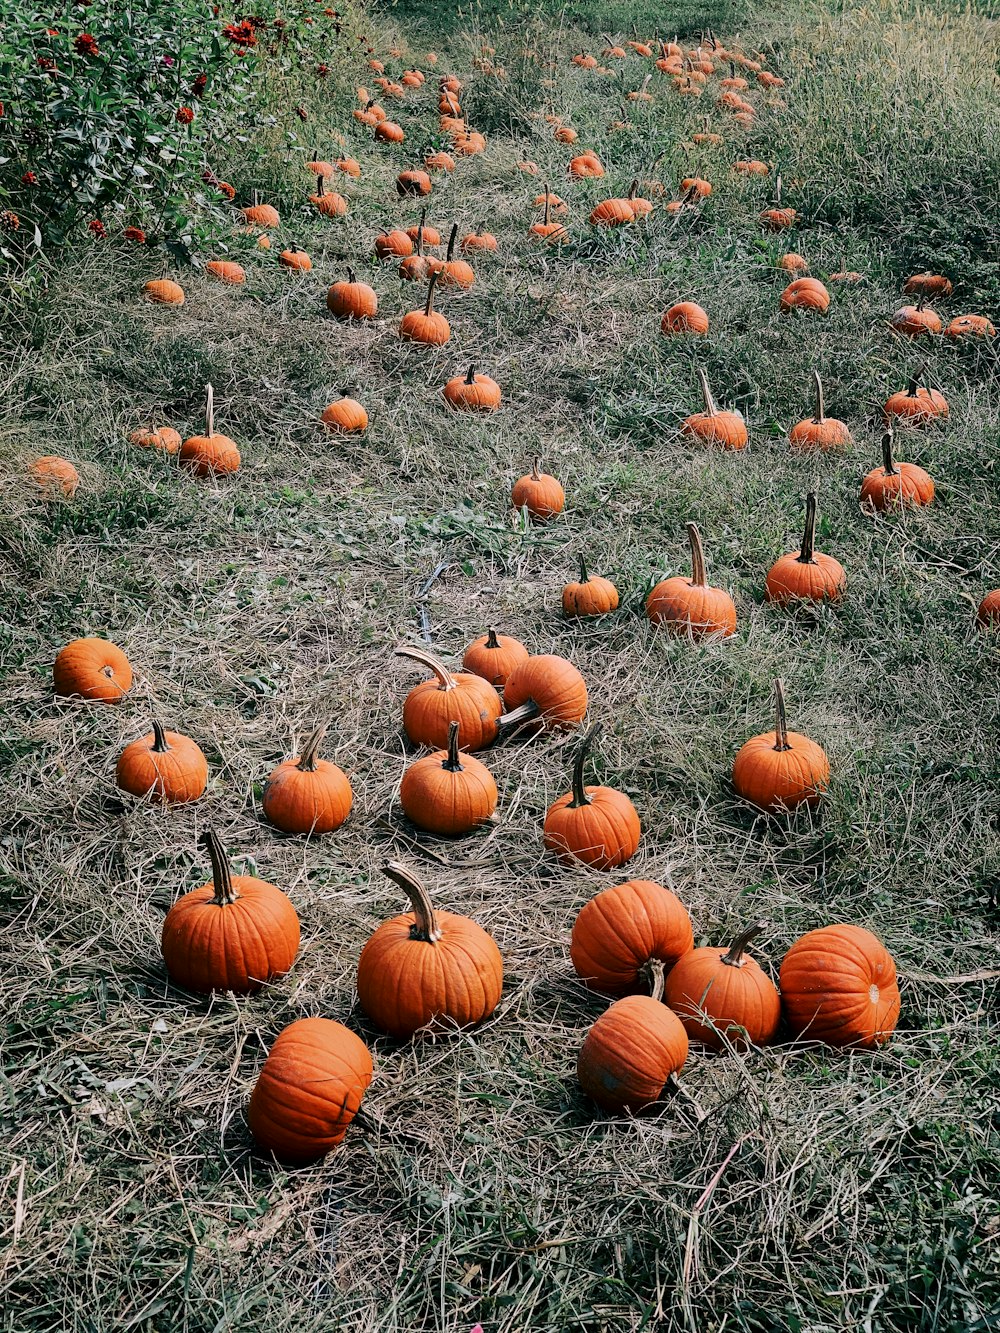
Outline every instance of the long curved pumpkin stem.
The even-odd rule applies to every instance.
[[[214,389],[210,382],[206,384],[206,434],[210,439],[214,433]]]
[[[592,745],[602,730],[602,724],[598,722],[589,729],[580,741],[574,760],[572,779],[572,798],[569,808],[573,809],[592,804],[587,794],[584,778],[584,769],[587,758]]]
[[[780,678],[775,681],[774,689],[775,703],[775,751],[785,751],[792,748],[788,742],[786,708],[783,682]]]
[[[434,291],[440,270],[436,268],[431,275],[429,282],[425,307],[425,317],[429,317],[433,312],[433,303]]]
[[[446,252],[446,262],[452,262],[454,257],[454,251],[459,229],[457,221],[452,226]]]
[[[541,712],[541,708],[534,699],[529,699],[516,708],[500,716],[496,723],[498,740],[522,725],[538,717]]]
[[[898,471],[894,463],[893,452],[894,436],[891,426],[888,426],[881,439],[881,448],[884,472],[886,476],[898,475]]]
[[[639,971],[639,978],[647,989],[651,998],[657,1001],[663,1001],[664,996],[665,968],[663,961],[658,958],[650,958],[642,966]]]
[[[214,896],[211,901],[214,905],[225,906],[232,905],[239,897],[233,886],[231,867],[225,849],[214,829],[208,829],[201,835],[200,842],[207,850],[212,864]]]
[[[154,737],[153,743],[150,748],[152,752],[160,754],[169,752],[171,747],[168,745],[164,729],[162,725],[158,720],[154,718],[151,723]]]
[[[694,522],[687,522],[686,527],[690,547],[692,570],[691,585],[701,587],[707,586],[706,564],[704,550],[699,529]]]
[[[818,370],[812,371],[814,384],[816,404],[816,411],[814,419],[818,424],[822,424],[825,419],[825,407],[823,385]]]
[[[463,767],[460,760],[458,741],[460,725],[457,721],[451,721],[449,727],[448,740],[446,750],[446,756],[442,764],[443,769],[452,772],[463,772]]]
[[[744,966],[746,961],[743,956],[748,944],[762,932],[764,928],[762,924],[756,924],[740,932],[733,940],[727,953],[721,957],[721,962],[727,966],[740,967]]]
[[[410,901],[415,919],[410,929],[410,938],[433,944],[437,942],[442,936],[428,891],[419,879],[399,862],[390,861],[383,868],[383,873],[405,892]]]
[[[413,660],[428,668],[437,678],[439,682],[439,688],[444,691],[449,691],[457,688],[457,684],[454,678],[441,660],[427,650],[410,645],[401,645],[395,649],[395,655]]]
[[[697,371],[706,413],[708,416],[712,417],[717,414],[717,409],[711,391],[708,380],[706,371],[700,366]]]
[[[804,530],[797,562],[808,564],[814,563],[817,516],[817,498],[815,492],[808,492],[806,499],[806,513]]]
[[[909,380],[907,391],[907,396],[912,397],[916,397],[918,393],[920,381],[926,371],[927,365],[926,360],[918,366]]]
[[[328,728],[328,723],[324,722],[318,725],[307,737],[302,746],[298,766],[300,770],[308,772],[315,771],[317,764],[318,750]]]

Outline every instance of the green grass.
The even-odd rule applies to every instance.
[[[12,815],[0,841],[3,995],[1,1329],[8,1333],[466,1332],[479,1319],[487,1332],[988,1333],[1000,1310],[997,1141],[998,643],[973,628],[975,603],[1000,580],[996,503],[1000,384],[996,349],[929,346],[930,374],[952,404],[945,428],[900,439],[899,453],[931,471],[939,491],[926,512],[874,520],[858,510],[859,479],[878,460],[873,408],[904,381],[919,354],[885,327],[909,270],[941,267],[957,285],[941,313],[996,312],[999,135],[994,28],[979,14],[940,15],[884,3],[839,13],[798,6],[737,23],[787,79],[787,110],[762,107],[756,127],[710,154],[684,147],[711,107],[661,90],[625,133],[608,130],[643,66],[604,79],[568,64],[589,38],[545,18],[488,30],[507,82],[471,68],[482,37],[475,14],[434,37],[440,63],[463,77],[470,118],[490,133],[489,150],[434,190],[431,221],[487,222],[502,244],[467,296],[441,295],[454,339],[437,352],[402,346],[395,325],[420,294],[377,269],[380,317],[371,328],[343,328],[324,315],[325,285],[368,260],[377,226],[417,215],[391,185],[436,124],[431,88],[402,104],[403,150],[375,148],[342,108],[319,145],[341,132],[365,169],[344,224],[315,221],[296,170],[276,154],[266,184],[285,219],[279,239],[310,251],[314,273],[294,280],[244,238],[232,239],[251,280],[236,292],[183,272],[189,302],[173,313],[137,301],[152,259],[88,246],[27,304],[9,303],[0,438],[9,478],[3,548],[4,761]],[[449,564],[426,601],[437,649],[451,661],[490,623],[578,663],[604,729],[597,769],[637,802],[645,835],[628,873],[671,883],[690,906],[698,943],[719,942],[754,918],[766,925],[756,954],[772,972],[799,933],[837,919],[868,925],[894,953],[904,988],[901,1029],[882,1052],[845,1054],[785,1044],[735,1057],[692,1053],[682,1084],[707,1115],[677,1097],[641,1122],[599,1120],[575,1087],[576,1051],[603,1003],[576,982],[566,948],[575,911],[613,876],[556,866],[540,846],[543,811],[567,787],[572,736],[508,743],[485,756],[501,788],[500,823],[483,835],[416,853],[385,831],[405,759],[399,708],[416,675],[391,657],[399,639],[419,639],[418,588],[441,560]],[[476,917],[499,940],[507,970],[501,1010],[477,1032],[399,1046],[369,1030],[353,996],[357,953],[374,926],[401,906],[378,868],[390,854],[420,864],[441,905]],[[303,923],[303,953],[290,975],[253,999],[200,1001],[167,985],[157,941],[170,902],[209,876],[196,836],[213,825],[238,861],[289,890]],[[315,1168],[285,1171],[252,1150],[244,1108],[266,1051],[284,1024],[307,1013],[344,1020],[373,1045],[377,1078],[344,1147]],[[787,680],[792,725],[824,744],[834,768],[830,795],[817,815],[771,824],[737,805],[727,778],[735,749],[769,722],[774,677]],[[326,751],[353,776],[357,805],[345,829],[321,843],[278,837],[260,818],[261,781],[319,717],[333,723]],[[639,608],[650,578],[686,570],[684,522],[702,525],[712,579],[736,597],[739,635],[699,648],[652,632]],[[771,186],[738,179],[726,165],[744,152],[777,161],[803,224],[786,240],[823,276],[847,261],[865,280],[835,291],[825,319],[778,315],[780,240],[763,240],[754,222]],[[204,746],[213,778],[202,803],[164,813],[123,797],[112,782],[117,753],[156,713]],[[805,491],[819,490],[822,547],[847,568],[850,595],[838,611],[793,617],[763,603],[765,570],[798,540]],[[207,378],[215,384],[218,427],[240,442],[245,467],[224,485],[199,483],[126,441],[147,420],[195,430]],[[658,148],[668,187],[695,169],[716,183],[702,212],[675,225],[658,209],[643,231],[595,239],[584,221],[592,203],[647,175]],[[127,650],[139,679],[121,709],[93,709],[51,697],[51,659],[68,638],[105,633]],[[740,456],[692,450],[677,429],[696,404],[696,365],[750,420],[751,448]],[[794,458],[784,431],[809,412],[813,366],[857,443],[844,457]],[[509,486],[538,451],[567,487],[566,515],[529,531],[508,513]],[[619,613],[582,626],[561,619],[558,597],[580,550],[623,591]],[[566,249],[537,251],[524,238],[540,183],[512,170],[526,152],[572,203]],[[445,413],[439,386],[473,359],[504,386],[503,411],[483,422]],[[532,114],[551,105],[603,154],[606,181],[570,187],[549,126]],[[28,459],[49,451],[70,457],[83,477],[76,500],[45,507],[22,480]],[[344,383],[355,384],[373,419],[361,440],[324,439],[317,416]],[[659,313],[681,296],[703,301],[713,330],[697,347],[661,339]],[[422,56],[429,7],[385,16],[381,47],[399,30]],[[239,143],[215,167],[249,193]],[[664,35],[686,23],[683,5],[656,17]],[[557,60],[548,71],[522,55],[526,44]]]

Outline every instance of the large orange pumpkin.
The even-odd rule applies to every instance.
[[[782,1010],[788,1027],[796,1035],[837,1047],[851,1046],[870,1047],[884,1043],[896,1028],[900,1011],[900,998],[893,958],[875,935],[861,927],[839,924],[810,931],[792,945],[781,964],[779,976]]]
[[[732,773],[733,786],[739,796],[762,809],[772,813],[818,804],[829,782],[830,766],[824,750],[810,739],[787,728],[783,681],[775,680],[776,730],[752,737],[741,748],[734,761]]]
[[[459,724],[453,721],[450,725],[447,749],[437,751],[415,762],[404,773],[400,787],[400,804],[411,822],[425,831],[444,836],[455,836],[469,833],[492,817],[498,800],[496,784],[488,768],[472,756],[459,754]]]
[[[679,960],[666,978],[664,997],[667,1004],[678,1014],[689,1038],[719,1050],[728,1042],[738,1046],[768,1044],[776,1035],[780,1020],[780,1001],[776,988],[758,963],[746,954],[747,945],[762,929],[755,925],[737,935],[728,950],[711,947],[693,949]]]
[[[403,710],[403,727],[411,743],[441,750],[447,746],[451,723],[459,723],[462,749],[477,750],[491,745],[497,737],[497,723],[503,709],[497,690],[479,675],[468,673],[451,673],[439,659],[428,651],[407,645],[396,648],[396,655],[418,662],[433,673],[432,678],[414,687],[406,697]]]
[[[578,669],[567,659],[555,654],[532,655],[509,675],[504,688],[504,696],[507,710],[498,722],[498,733],[503,734],[530,724],[532,730],[575,726],[585,717],[588,701],[587,687]]]
[[[652,959],[659,960],[668,970],[693,947],[692,925],[687,909],[672,891],[652,881],[636,879],[602,890],[581,909],[572,928],[570,954],[575,971],[588,986],[605,993],[618,996],[632,993],[640,987],[640,971]]]
[[[413,910],[386,921],[376,930],[363,948],[358,964],[357,991],[362,1009],[379,1029],[399,1039],[407,1038],[432,1024],[466,1027],[480,1023],[492,1013],[501,998],[503,975],[502,958],[494,940],[481,926],[465,916],[435,911],[424,884],[403,865],[390,861],[383,872],[408,895]]]
[[[636,853],[641,835],[641,823],[632,801],[623,793],[606,786],[584,786],[584,768],[589,751],[602,728],[598,722],[585,734],[578,746],[573,767],[571,791],[558,799],[549,809],[546,815],[543,834],[545,846],[566,861],[580,861],[597,869],[617,868],[625,864]]]
[[[278,1035],[253,1088],[248,1111],[248,1123],[257,1145],[282,1161],[295,1164],[315,1161],[342,1142],[373,1077],[372,1055],[363,1041],[338,1022],[322,1017],[309,1017],[292,1022]]]
[[[200,838],[212,861],[213,881],[180,897],[165,916],[160,943],[167,970],[175,984],[185,989],[206,994],[216,990],[245,994],[258,990],[265,983],[288,972],[294,962],[300,939],[299,921],[291,901],[274,885],[251,876],[233,876],[222,843],[211,829]]]

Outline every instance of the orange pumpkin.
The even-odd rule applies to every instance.
[[[131,433],[129,437],[130,443],[142,448],[149,448],[159,450],[171,454],[176,453],[181,445],[181,436],[177,431],[170,427],[165,426],[156,428],[140,429]]]
[[[893,958],[874,934],[858,926],[837,924],[810,931],[792,945],[781,964],[779,976],[782,1012],[792,1034],[835,1047],[872,1047],[885,1043],[897,1026],[900,1010],[900,998]]]
[[[711,947],[694,949],[679,959],[666,978],[664,993],[665,1003],[678,1015],[690,1039],[719,1050],[730,1044],[742,1048],[749,1044],[760,1046],[774,1040],[780,1022],[781,1010],[779,995],[773,983],[757,962],[746,954],[747,945],[763,928],[754,926],[737,934],[728,950]]]
[[[358,281],[353,271],[348,268],[348,280],[336,282],[329,287],[327,295],[327,307],[335,317],[348,320],[373,318],[377,311],[377,294],[368,284]]]
[[[381,119],[374,128],[374,136],[376,140],[394,143],[404,142],[405,134],[401,126],[387,119]]]
[[[342,1143],[374,1075],[371,1054],[364,1042],[341,1024],[323,1017],[308,1017],[289,1024],[276,1039],[255,1084],[248,1107],[248,1123],[256,1144],[283,1162],[295,1164],[311,1163]]]
[[[512,489],[512,504],[515,509],[525,508],[533,519],[546,520],[556,516],[563,511],[565,504],[565,491],[556,478],[541,471],[541,460],[536,458],[533,463],[531,472],[517,480]]]
[[[733,786],[739,796],[760,808],[771,813],[793,810],[803,805],[812,807],[818,804],[829,783],[830,769],[828,758],[820,746],[805,736],[787,729],[783,681],[775,680],[776,727],[774,731],[754,736],[744,744],[735,758],[732,771]]]
[[[309,201],[322,216],[331,217],[344,217],[348,211],[347,201],[342,195],[333,191],[327,192],[324,177],[320,176],[317,182],[317,192],[309,196]]]
[[[888,422],[894,422],[901,425],[920,426],[947,419],[949,412],[948,402],[938,390],[919,384],[927,365],[923,363],[913,374],[906,390],[893,393],[884,405],[883,412]]]
[[[201,478],[231,474],[239,469],[241,461],[240,453],[234,441],[228,437],[214,432],[214,387],[209,383],[206,387],[206,434],[189,437],[182,445],[179,454],[181,465]]]
[[[932,502],[935,492],[934,482],[928,473],[916,465],[908,463],[896,463],[893,457],[893,434],[890,427],[882,436],[883,466],[870,471],[863,480],[861,491],[861,504],[880,512],[892,509],[926,506]]]
[[[635,213],[629,200],[624,198],[611,198],[603,201],[595,206],[589,216],[589,221],[592,226],[613,228],[633,223],[635,219]]]
[[[459,723],[453,722],[449,725],[448,747],[415,762],[404,773],[400,787],[400,803],[409,820],[422,830],[442,836],[456,836],[471,832],[494,814],[498,798],[496,784],[488,768],[471,755],[459,756]]]
[[[401,196],[425,196],[431,193],[433,186],[430,176],[425,171],[418,169],[409,169],[400,173],[396,179],[396,185],[397,193]]]
[[[435,270],[429,279],[426,300],[424,309],[407,312],[400,321],[399,334],[402,339],[425,345],[438,346],[446,344],[451,336],[450,325],[444,315],[433,310],[434,289],[439,277],[440,270]]]
[[[740,450],[748,444],[748,431],[742,414],[737,411],[721,411],[717,409],[710,389],[706,373],[703,368],[697,368],[705,409],[704,413],[696,413],[685,418],[681,428],[682,434],[695,438],[701,442],[719,447],[726,450]]]
[[[589,151],[571,158],[568,169],[570,175],[579,178],[603,178],[605,171],[602,163],[596,153]]]
[[[619,593],[613,582],[606,578],[590,575],[582,554],[579,558],[579,581],[567,583],[562,591],[562,606],[564,614],[568,617],[586,617],[602,615],[616,609],[619,604]]]
[[[277,210],[273,206],[257,203],[242,210],[243,217],[247,223],[265,228],[272,229],[280,227],[280,217]]]
[[[926,334],[940,334],[943,328],[941,319],[935,312],[924,305],[925,298],[922,293],[916,305],[906,305],[895,312],[890,321],[890,327],[899,334],[913,338]]]
[[[363,948],[358,964],[357,987],[360,1005],[371,1021],[381,1030],[398,1039],[405,1039],[430,1026],[472,1027],[490,1017],[502,994],[503,968],[500,952],[491,936],[476,923],[465,916],[435,911],[425,886],[400,863],[389,862],[383,872],[408,895],[413,910],[386,921],[376,930]]]
[[[830,293],[823,283],[816,279],[807,277],[794,280],[782,291],[779,302],[781,311],[785,313],[795,310],[814,310],[826,313],[830,304]]]
[[[766,577],[765,594],[768,601],[783,606],[799,601],[820,602],[840,602],[846,590],[847,580],[843,568],[836,559],[815,550],[817,511],[816,494],[811,492],[807,494],[805,527],[800,550],[783,556],[773,564]]]
[[[377,236],[374,243],[374,250],[378,259],[383,260],[404,257],[413,253],[413,242],[408,234],[399,228],[388,231],[384,231]]]
[[[977,623],[980,628],[993,630],[1000,626],[1000,589],[993,589],[983,597],[977,608]]]
[[[71,641],[58,652],[53,665],[54,692],[60,696],[80,698],[94,702],[117,703],[131,688],[134,679],[131,666],[124,652],[111,642],[97,637],[84,637]]]
[[[655,626],[663,625],[676,634],[687,635],[697,639],[716,636],[724,639],[735,633],[737,616],[734,601],[724,590],[710,586],[707,581],[705,556],[699,530],[696,524],[689,522],[686,526],[691,552],[692,574],[690,579],[678,575],[661,581],[650,591],[646,601],[646,615]]]
[[[233,876],[224,850],[215,832],[210,830],[199,839],[209,852],[213,870],[213,881],[180,897],[172,906],[163,923],[161,947],[166,968],[173,982],[184,989],[206,994],[216,990],[247,994],[289,971],[297,953],[300,936],[299,920],[291,902],[281,890],[269,883],[250,876]]]
[[[793,450],[803,453],[832,451],[848,447],[853,443],[849,428],[841,420],[826,417],[823,386],[818,371],[813,371],[816,402],[816,411],[813,418],[801,421],[790,429],[789,438]]]
[[[185,294],[181,286],[175,282],[165,279],[147,281],[143,288],[143,294],[151,303],[179,306],[185,303]]]
[[[544,823],[543,837],[546,848],[557,853],[563,860],[580,861],[597,869],[618,868],[630,860],[637,850],[641,834],[640,820],[633,804],[627,796],[613,788],[602,786],[587,787],[584,783],[584,766],[591,746],[602,729],[599,722],[587,732],[578,746],[574,762],[571,791],[558,799],[548,810]]]
[[[943,275],[925,272],[912,275],[906,279],[903,288],[904,294],[914,294],[925,298],[930,297],[949,297],[953,291],[953,286],[950,280]]]
[[[318,756],[319,747],[326,732],[325,724],[316,728],[304,742],[300,755],[282,763],[272,771],[265,784],[262,801],[263,813],[272,825],[289,834],[322,835],[339,829],[349,816],[353,802],[352,788],[346,775],[338,766]]]
[[[70,498],[75,494],[80,484],[80,476],[75,466],[67,460],[57,455],[45,455],[34,459],[29,468],[29,475],[33,483],[49,498],[59,497]]]
[[[483,413],[493,412],[499,408],[501,401],[501,388],[491,377],[476,372],[474,365],[470,364],[466,375],[453,377],[444,386],[443,395],[448,406],[456,410]]]
[[[475,283],[475,274],[473,268],[467,261],[455,258],[455,248],[458,236],[458,224],[454,223],[451,229],[444,263],[439,266],[438,281],[441,287],[456,287],[462,290],[469,290]]]
[[[116,786],[130,794],[166,804],[179,804],[196,800],[202,796],[207,786],[208,769],[205,755],[195,742],[182,734],[166,730],[154,719],[152,733],[135,740],[124,748],[118,759],[116,767]]]
[[[681,334],[703,335],[709,331],[709,317],[702,307],[694,302],[684,301],[673,304],[662,316],[660,327],[662,334],[666,336]]]
[[[321,417],[323,424],[332,432],[337,434],[360,433],[367,429],[369,421],[367,412],[360,402],[344,393],[341,398],[328,405],[324,410]]]
[[[975,338],[996,338],[996,329],[989,319],[984,316],[973,314],[967,314],[954,317],[944,329],[945,336],[953,340],[958,340],[970,337]]]
[[[246,280],[246,273],[240,264],[232,261],[213,260],[205,264],[205,272],[215,279],[227,285],[242,285]]]
[[[687,910],[674,893],[657,883],[646,880],[630,880],[600,892],[581,909],[572,928],[570,954],[575,971],[587,985],[604,993],[617,996],[632,993],[639,988],[641,969],[651,960],[659,960],[668,972],[683,955],[693,948],[692,926]]]
[[[496,252],[499,248],[497,237],[481,228],[477,231],[468,233],[461,239],[460,248],[463,253]]]
[[[528,723],[534,731],[541,727],[551,729],[576,726],[585,717],[588,701],[587,687],[578,669],[565,658],[554,654],[532,655],[509,674],[504,689],[505,704],[508,710],[498,722],[498,732],[503,735]]]
[[[312,270],[312,262],[310,256],[304,251],[294,246],[281,252],[279,256],[279,263],[282,267],[293,271],[305,273]]]
[[[411,743],[441,750],[447,746],[452,722],[459,723],[463,749],[478,750],[491,745],[497,737],[497,723],[502,711],[502,704],[496,689],[479,675],[470,673],[451,673],[437,657],[425,650],[405,645],[396,648],[396,655],[418,662],[433,673],[432,678],[413,688],[404,702],[403,727]]]
[[[503,689],[510,674],[529,658],[528,650],[521,642],[511,636],[499,635],[492,627],[487,634],[476,639],[468,646],[463,657],[463,667],[465,671],[481,677],[498,690]]]

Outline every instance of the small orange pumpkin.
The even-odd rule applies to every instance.
[[[396,191],[401,196],[425,196],[430,194],[433,187],[431,179],[427,172],[419,169],[409,169],[400,173],[396,179]]]
[[[469,290],[475,283],[475,273],[471,265],[465,260],[455,258],[455,249],[459,229],[456,222],[451,228],[445,260],[439,267],[438,280],[441,287],[456,287],[462,290]]]
[[[907,389],[893,393],[882,408],[887,421],[906,426],[916,426],[946,419],[950,413],[947,401],[939,391],[919,384],[926,368],[926,362],[917,368],[910,380]]]
[[[535,458],[531,471],[517,480],[512,489],[512,505],[516,509],[526,508],[531,517],[538,520],[546,520],[556,516],[562,512],[565,506],[565,492],[560,482],[554,477],[541,471],[541,459]]]
[[[333,191],[327,192],[324,177],[320,175],[317,182],[317,192],[309,196],[309,201],[323,217],[344,217],[348,211],[347,201],[342,195]]]
[[[501,735],[528,725],[531,730],[576,726],[585,716],[588,703],[587,687],[578,669],[567,659],[555,654],[532,655],[510,673],[504,687],[504,699],[508,710],[498,721],[497,732]]]
[[[372,319],[377,312],[378,301],[376,293],[370,285],[358,281],[353,271],[349,269],[347,282],[341,281],[331,284],[327,294],[327,307],[334,316],[341,319],[352,320]]]
[[[164,426],[159,428],[139,429],[131,433],[129,437],[130,443],[142,448],[156,449],[171,454],[176,453],[181,445],[181,435],[171,427]]]
[[[692,577],[674,576],[657,583],[648,595],[645,607],[647,616],[654,625],[663,625],[676,634],[689,635],[696,639],[715,636],[726,638],[735,633],[737,616],[734,602],[728,593],[707,583],[705,556],[699,529],[693,522],[687,522],[686,527],[691,551]]]
[[[836,559],[815,550],[817,511],[816,493],[810,491],[807,496],[805,526],[800,550],[783,556],[773,564],[766,577],[765,596],[768,601],[783,606],[799,601],[820,602],[840,602],[846,590],[847,582],[844,569]]]
[[[641,834],[641,824],[633,803],[624,793],[605,786],[584,786],[584,767],[590,748],[602,729],[598,722],[585,734],[577,748],[572,775],[572,789],[550,806],[544,821],[543,839],[546,848],[557,853],[562,860],[580,861],[597,869],[618,868],[630,860],[637,850]]]
[[[206,434],[202,436],[193,436],[184,441],[179,453],[180,464],[200,478],[227,475],[235,472],[240,468],[241,458],[238,448],[232,439],[214,432],[214,388],[209,382],[206,386]]]
[[[43,455],[33,460],[29,468],[29,475],[34,484],[50,498],[58,496],[70,498],[75,494],[80,484],[80,476],[75,466],[67,460],[57,455]]]
[[[58,652],[53,665],[54,692],[60,696],[79,698],[93,702],[118,703],[131,688],[133,681],[132,669],[125,653],[113,643],[97,637],[84,637],[71,641]]]
[[[789,438],[793,450],[800,453],[832,451],[848,447],[853,443],[849,428],[841,420],[826,417],[823,387],[819,372],[814,370],[813,375],[816,403],[816,412],[813,418],[801,421],[790,429]]]
[[[277,210],[273,206],[257,203],[242,210],[243,217],[247,223],[270,229],[274,229],[280,226],[280,217]]]
[[[510,674],[529,658],[529,652],[521,642],[510,636],[500,635],[491,627],[486,634],[476,639],[468,646],[463,657],[463,669],[486,680],[497,690],[503,689]]]
[[[396,649],[396,655],[418,662],[432,672],[432,678],[410,689],[403,706],[403,726],[410,743],[440,750],[447,746],[452,722],[459,722],[462,748],[474,751],[488,747],[497,739],[497,723],[503,707],[497,690],[479,675],[467,672],[453,674],[437,657],[423,649],[404,644]]]
[[[205,272],[210,276],[226,285],[243,285],[246,280],[246,274],[241,265],[233,261],[213,260],[205,264]]]
[[[587,617],[603,615],[619,607],[619,592],[611,580],[590,574],[582,554],[579,558],[579,581],[566,583],[562,592],[562,608],[566,617]]]
[[[413,242],[406,232],[398,228],[388,231],[384,231],[377,236],[374,243],[374,250],[378,259],[383,260],[405,257],[413,253]]]
[[[487,375],[476,373],[474,365],[470,364],[466,375],[453,377],[444,386],[443,395],[448,406],[456,410],[488,413],[497,410],[501,403],[501,390],[497,382]]]
[[[339,829],[349,816],[353,801],[352,789],[348,778],[338,766],[317,756],[326,730],[326,724],[321,724],[306,738],[299,755],[278,765],[265,782],[262,800],[262,811],[271,824],[289,834],[322,835]]]
[[[704,369],[699,367],[698,376],[706,411],[688,416],[682,424],[681,432],[702,442],[720,447],[726,450],[740,450],[748,444],[748,431],[742,414],[737,411],[719,411],[715,404]]]
[[[996,338],[996,329],[989,319],[984,316],[973,314],[967,314],[954,317],[944,329],[945,336],[953,340],[963,339],[968,337],[977,338]]]
[[[285,268],[297,272],[304,273],[312,270],[312,262],[310,256],[304,251],[294,246],[281,252],[279,256],[279,264]]]
[[[695,302],[681,301],[668,308],[662,317],[660,327],[662,334],[666,336],[684,334],[705,335],[709,329],[709,317],[702,307]]]
[[[400,787],[400,804],[411,822],[424,831],[443,836],[465,835],[491,818],[495,810],[498,798],[495,780],[487,767],[469,754],[460,757],[458,741],[460,726],[457,721],[450,724],[447,747],[415,762],[404,773]]]
[[[123,749],[116,764],[116,786],[130,794],[167,804],[179,804],[196,800],[202,796],[207,786],[208,770],[205,755],[194,741],[178,732],[166,731],[154,718],[152,733],[133,741]]]
[[[953,286],[950,280],[943,275],[925,272],[912,275],[906,279],[903,288],[904,294],[913,294],[924,297],[947,297],[953,294]]]
[[[404,314],[399,327],[399,334],[402,339],[425,345],[438,346],[443,345],[449,341],[451,334],[450,325],[445,316],[433,309],[434,290],[441,271],[437,269],[430,275],[424,309],[411,311]]]
[[[828,785],[830,776],[829,760],[821,747],[810,739],[787,728],[783,681],[774,681],[776,730],[755,736],[746,742],[737,754],[732,769],[732,785],[741,798],[770,813],[790,811],[802,806],[817,806]]]
[[[633,223],[635,219],[635,214],[631,204],[628,199],[620,198],[612,198],[603,201],[595,206],[589,216],[589,221],[592,226],[612,228]]]
[[[345,392],[339,399],[329,404],[324,410],[321,417],[323,424],[332,432],[338,434],[360,433],[367,429],[369,422],[368,414],[362,404]]]
[[[925,470],[916,465],[908,463],[895,463],[893,456],[893,433],[890,426],[881,437],[883,465],[870,471],[863,480],[861,491],[861,504],[880,512],[892,509],[927,506],[934,500],[935,488],[933,480]]]
[[[712,947],[693,949],[679,959],[665,980],[664,1002],[678,1015],[690,1039],[720,1051],[729,1043],[739,1048],[765,1045],[774,1039],[780,1023],[781,1007],[778,991],[758,963],[746,954],[747,945],[763,929],[760,925],[739,932],[727,951]]]
[[[165,279],[147,281],[143,288],[143,293],[146,299],[153,303],[177,306],[183,305],[185,301],[185,294],[181,286],[175,282]]]
[[[984,629],[994,629],[1000,626],[1000,589],[993,589],[983,597],[977,608],[977,624]]]
[[[781,293],[779,303],[782,312],[786,313],[796,310],[814,310],[826,313],[830,304],[830,293],[823,283],[814,278],[805,277],[793,281]]]
[[[935,335],[942,332],[943,326],[941,319],[935,312],[924,305],[925,297],[922,293],[916,305],[904,306],[895,312],[890,321],[890,326],[895,332],[915,339],[925,334]]]
[[[374,131],[375,140],[394,143],[404,142],[405,134],[401,126],[387,119],[382,119],[376,125]]]

